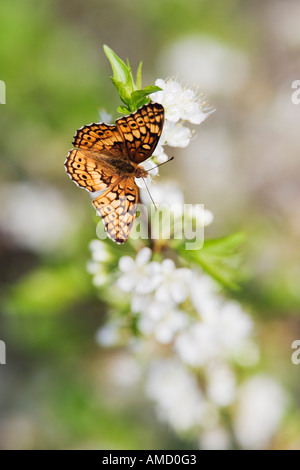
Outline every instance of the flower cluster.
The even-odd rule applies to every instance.
[[[253,326],[250,317],[244,313],[237,302],[227,301],[221,296],[216,285],[210,278],[198,270],[187,268],[177,268],[173,260],[164,258],[161,262],[151,260],[152,253],[150,248],[144,247],[137,255],[135,260],[129,256],[121,257],[119,263],[120,276],[117,281],[117,285],[121,291],[131,294],[130,299],[131,312],[138,315],[137,323],[141,332],[147,336],[153,335],[156,341],[163,344],[168,344],[174,341],[174,349],[183,362],[190,366],[203,366],[211,360],[239,355],[244,344],[244,340],[250,336]]]
[[[192,131],[188,126],[184,125],[186,121],[194,125],[198,125],[204,121],[210,113],[214,111],[208,104],[203,96],[198,97],[193,90],[186,88],[182,88],[178,82],[170,79],[166,81],[158,78],[154,84],[162,89],[151,95],[151,99],[156,102],[162,104],[165,110],[165,120],[162,134],[159,142],[153,154],[157,163],[164,163],[168,158],[164,150],[164,146],[176,147],[183,148],[188,146],[192,137]]]
[[[97,341],[102,347],[123,346],[127,344],[139,364],[144,363],[146,372],[145,393],[156,405],[158,417],[167,422],[179,433],[197,439],[201,448],[230,448],[232,442],[238,442],[242,448],[253,448],[268,444],[278,425],[285,406],[284,393],[279,385],[270,377],[255,375],[240,383],[237,371],[242,367],[249,372],[257,365],[260,356],[259,349],[253,338],[254,322],[238,302],[226,299],[219,286],[210,277],[194,266],[177,266],[173,259],[160,257],[148,247],[143,247],[134,255],[120,256],[114,275],[115,282],[111,285],[111,273],[104,267],[111,266],[112,254],[105,242],[94,240],[91,244],[92,260],[87,268],[93,274],[95,285],[104,285],[109,297],[115,299],[111,303],[115,308],[115,312],[97,334]],[[182,194],[173,188],[175,201],[183,200]],[[261,410],[261,404],[269,393],[268,406]],[[127,308],[126,317],[118,313],[120,306]],[[250,402],[254,403],[251,415],[247,411]],[[259,443],[255,435],[263,436]],[[231,430],[227,427],[230,418]]]
[[[181,87],[179,83],[170,79],[166,81],[158,78],[154,84],[162,89],[152,95],[152,100],[157,102],[163,105],[165,110],[165,117],[168,122],[177,123],[181,121],[188,121],[194,124],[199,124],[205,120],[207,116],[207,113],[212,111],[212,108],[207,105],[207,104],[202,95],[199,99],[193,90]]]

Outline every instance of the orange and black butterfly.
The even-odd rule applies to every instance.
[[[138,188],[135,182],[135,178],[146,177],[148,173],[140,164],[150,157],[155,149],[161,135],[164,121],[164,107],[157,103],[150,102],[142,107],[132,114],[119,118],[113,126],[102,123],[84,126],[78,130],[72,142],[75,148],[69,152],[65,165],[67,172],[77,185],[91,192],[106,190],[93,200],[93,204],[103,220],[107,233],[111,239],[120,244],[127,241],[134,221],[136,217],[138,198]]]

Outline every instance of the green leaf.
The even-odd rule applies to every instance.
[[[145,97],[146,97],[150,94],[154,93],[161,90],[161,88],[157,86],[148,86],[143,89],[134,91],[131,95],[131,98],[133,102]]]
[[[108,46],[104,45],[104,51],[107,57],[110,62],[113,72],[113,76],[111,79],[118,92],[121,99],[126,106],[132,111],[131,93],[135,90],[135,86],[132,75],[130,65],[127,59],[127,66]]]
[[[202,249],[197,251],[195,250],[186,250],[184,242],[179,246],[177,248],[182,257],[188,261],[199,265],[208,274],[225,287],[232,290],[239,290],[238,280],[241,276],[240,271],[239,273],[240,251],[241,245],[245,242],[246,238],[244,233],[239,232],[225,237],[205,241]]]
[[[127,105],[130,109],[131,107],[131,94],[132,92],[130,88],[126,87],[123,83],[116,80],[112,77],[111,78],[111,79],[117,90],[121,99],[125,105]]]
[[[119,94],[122,101],[126,106],[119,107],[118,111],[122,113],[134,112],[143,105],[149,102],[149,94],[162,90],[160,87],[154,86],[148,86],[141,90],[142,84],[142,62],[139,64],[136,77],[136,85],[134,82],[130,65],[127,58],[126,64],[121,60],[113,50],[106,45],[103,45],[104,51],[111,65],[113,72],[113,76],[111,79]]]
[[[110,62],[113,72],[114,76],[114,79],[118,82],[125,84],[127,83],[130,77],[130,72],[128,68],[124,62],[117,56],[113,50],[106,45],[104,45],[103,48],[105,53],[107,57]]]
[[[149,101],[148,97],[150,93],[151,94],[161,90],[162,89],[156,86],[148,86],[143,89],[134,91],[131,95],[131,101],[134,108],[137,109],[144,104],[145,104]]]
[[[137,90],[142,89],[142,60],[139,64],[136,77],[136,88],[139,89]]]
[[[120,105],[117,109],[118,112],[123,114],[127,114],[131,112],[130,111],[126,106]]]
[[[223,237],[209,240],[205,241],[203,248],[206,252],[218,254],[229,255],[233,253],[241,247],[241,245],[245,243],[247,237],[244,232],[239,232]]]
[[[134,111],[135,111],[143,105],[149,103],[150,99],[150,98],[146,96],[144,97],[133,97],[132,100],[132,107]]]
[[[137,103],[135,104],[135,108],[136,110],[142,106],[149,103],[150,100],[149,97],[146,97],[142,99]]]

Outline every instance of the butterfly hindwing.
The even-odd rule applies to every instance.
[[[126,242],[128,238],[136,217],[138,197],[138,189],[132,177],[122,177],[117,183],[95,199],[94,199],[93,204],[97,211],[101,216],[108,234],[111,239],[120,244]]]

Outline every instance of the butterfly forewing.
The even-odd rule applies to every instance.
[[[142,107],[132,114],[119,119],[116,121],[116,125],[119,131],[124,137],[125,144],[127,148],[129,157],[130,160],[135,163],[140,163],[149,158],[152,154],[156,146],[161,135],[164,121],[164,108],[159,103],[150,103]]]
[[[79,148],[84,150],[89,149],[103,153],[107,152],[113,156],[117,155],[121,157],[124,153],[124,141],[117,128],[115,125],[108,125],[103,123],[95,124],[96,123],[86,126],[84,126],[78,130],[74,137],[73,142],[74,147]]]

